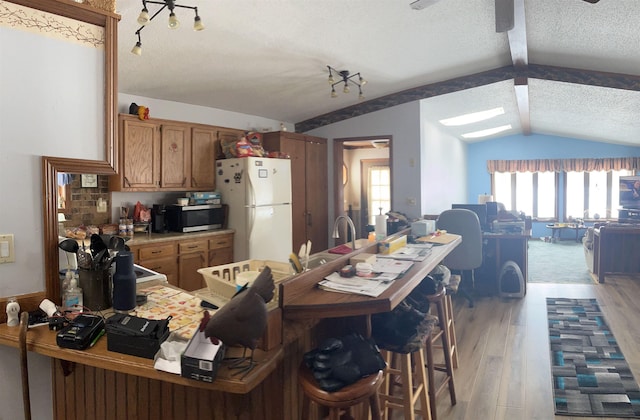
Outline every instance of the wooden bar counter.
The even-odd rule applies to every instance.
[[[256,350],[255,355],[258,365],[244,378],[235,375],[222,363],[214,382],[206,383],[155,370],[151,360],[108,351],[106,338],[100,339],[94,347],[81,351],[59,348],[55,341],[55,333],[44,326],[29,329],[27,336],[27,349],[52,358],[53,411],[55,419],[185,419],[204,418],[227,419],[299,419],[302,397],[297,380],[297,372],[304,353],[317,345],[325,321],[347,325],[350,319],[365,320],[365,328],[370,328],[370,314],[393,310],[411,291],[462,240],[458,236],[452,243],[432,247],[432,254],[424,261],[414,263],[413,267],[377,298],[320,290],[316,285],[323,277],[347,264],[350,257],[364,252],[377,253],[377,244],[370,244],[309,271],[280,282],[280,309],[282,313],[282,344],[268,351]],[[0,344],[18,348],[18,328],[1,324],[0,329]],[[242,348],[228,349],[227,355],[241,355]]]

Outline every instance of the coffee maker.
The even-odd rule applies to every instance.
[[[164,204],[154,204],[152,208],[152,233],[167,233],[167,227],[166,208]]]

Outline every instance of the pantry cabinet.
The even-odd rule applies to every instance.
[[[208,125],[160,119],[140,120],[136,115],[119,114],[119,151],[120,173],[110,177],[109,186],[111,191],[205,191],[215,189],[215,159],[219,153],[221,140],[233,141],[239,139],[244,132],[240,130]]]
[[[327,196],[328,188],[327,165],[327,140],[323,138],[296,133],[284,132],[272,132],[263,134],[263,147],[269,151],[279,151],[287,154],[291,157],[292,179],[292,203],[293,243],[295,249],[308,240],[312,241],[313,249],[318,250],[328,249],[328,213]]]
[[[232,263],[233,259],[233,233],[211,233],[207,232],[179,235],[164,239],[155,238],[151,239],[143,238],[134,240],[130,248],[134,256],[135,263],[152,270],[166,275],[169,283],[188,291],[197,290],[206,287],[203,277],[197,270],[201,268]]]

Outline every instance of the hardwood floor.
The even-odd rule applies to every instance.
[[[470,308],[461,297],[454,298],[455,320],[459,350],[459,367],[455,372],[457,405],[451,407],[447,392],[443,392],[438,399],[438,420],[509,420],[532,419],[549,420],[610,419],[604,418],[555,416],[552,395],[546,310],[546,297],[596,298],[637,380],[640,379],[640,327],[640,276],[607,276],[605,284],[582,285],[529,283],[526,297],[522,299],[507,299],[495,297],[478,298],[474,308]],[[395,412],[394,419],[399,418]]]

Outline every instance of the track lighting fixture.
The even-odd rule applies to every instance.
[[[365,98],[362,91],[362,87],[368,82],[363,79],[359,72],[351,75],[348,70],[343,70],[339,71],[327,65],[329,71],[329,75],[328,82],[331,86],[331,91],[330,95],[333,99],[338,96],[334,87],[342,82],[344,84],[343,89],[343,93],[349,93],[350,91],[349,82],[358,87],[359,93],[358,100],[364,100]],[[340,77],[336,82],[334,75]],[[357,76],[357,82],[355,79]]]
[[[168,8],[170,12],[168,22],[168,27],[172,29],[176,29],[181,25],[174,11],[175,8],[183,8],[195,10],[195,15],[193,27],[194,31],[200,31],[204,29],[204,26],[198,13],[197,7],[193,6],[187,6],[176,4],[174,0],[155,1],[149,0],[142,0],[142,9],[137,21],[141,26],[134,34],[139,38],[131,51],[133,54],[142,55],[142,51],[141,32],[144,27],[157,16],[160,12],[166,8]],[[161,7],[150,17],[147,7],[147,3],[161,5]]]

